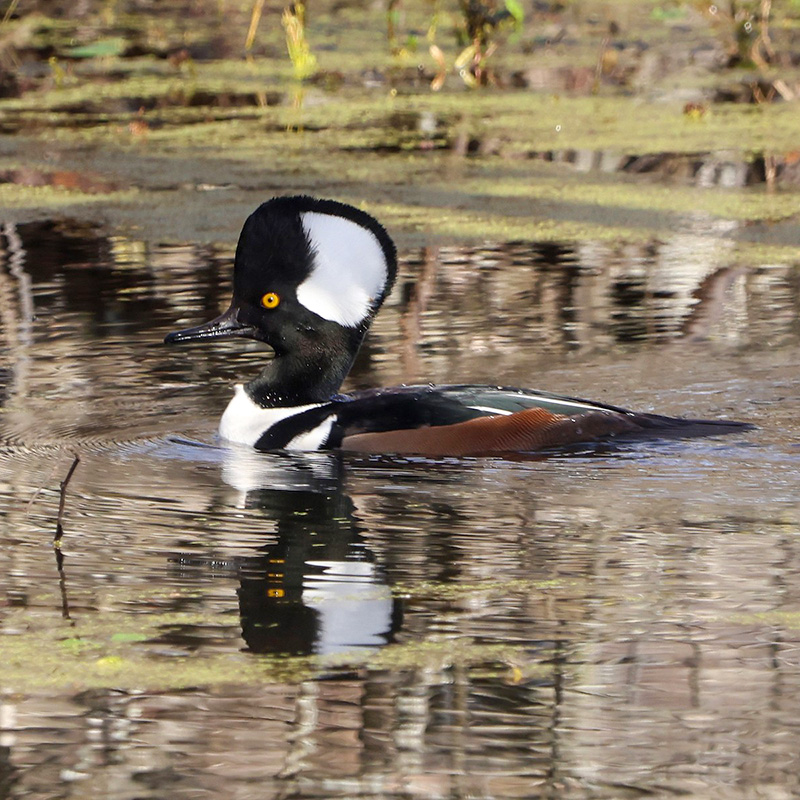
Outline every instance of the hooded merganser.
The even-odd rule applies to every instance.
[[[264,451],[340,449],[362,452],[453,456],[540,450],[622,435],[686,436],[724,433],[749,427],[746,423],[679,419],[634,412],[604,404],[524,389],[472,385],[406,386],[338,394],[370,324],[396,279],[397,263],[395,245],[380,223],[362,210],[336,201],[294,196],[273,198],[259,207],[244,224],[236,249],[232,304],[224,314],[201,326],[168,334],[167,343],[245,336],[266,343],[274,350],[275,357],[252,382],[238,386],[221,420],[219,431],[222,438]]]

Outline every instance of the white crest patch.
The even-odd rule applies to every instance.
[[[357,326],[368,314],[374,300],[383,291],[388,275],[384,253],[376,236],[369,230],[346,218],[315,212],[305,212],[300,215],[303,226],[311,244],[313,255],[313,272],[297,289],[297,299],[304,306],[321,317],[349,327]]]

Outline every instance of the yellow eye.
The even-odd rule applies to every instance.
[[[279,305],[280,301],[279,295],[273,292],[270,292],[263,295],[261,299],[261,304],[264,308],[269,309],[274,309]]]

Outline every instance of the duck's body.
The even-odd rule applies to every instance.
[[[395,247],[385,230],[371,216],[346,204],[306,197],[282,197],[264,203],[247,219],[237,246],[232,307],[210,323],[168,335],[167,343],[244,336],[270,344],[276,356],[255,380],[238,387],[220,422],[221,437],[262,450],[342,449],[371,453],[410,453],[428,455],[463,455],[540,450],[616,436],[660,435],[673,436],[724,433],[747,426],[736,422],[687,420],[637,413],[608,405],[523,389],[468,385],[438,386],[406,386],[338,394],[367,330],[397,275]]]

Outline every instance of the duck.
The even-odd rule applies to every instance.
[[[371,324],[392,287],[397,274],[397,248],[384,227],[366,211],[336,200],[299,195],[275,197],[261,204],[244,222],[234,255],[232,304],[224,313],[207,323],[167,334],[165,343],[207,342],[244,336],[268,345],[275,355],[254,379],[238,385],[219,423],[219,436],[227,442],[266,451],[338,450],[369,454],[449,457],[536,452],[611,440],[724,434],[753,427],[746,423],[669,417],[531,389],[473,384],[405,385],[341,393],[341,388]]]

